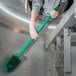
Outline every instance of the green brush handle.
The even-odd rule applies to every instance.
[[[19,53],[17,56],[19,59],[22,55],[26,50],[33,41],[35,39],[31,38],[29,40],[23,48]],[[38,28],[37,33],[39,34],[44,27],[52,17],[50,13],[49,15],[40,27]],[[56,12],[59,8],[59,6],[58,6],[55,8]]]

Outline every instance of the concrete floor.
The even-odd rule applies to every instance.
[[[10,73],[9,74],[4,72],[3,70],[3,66],[6,61],[7,61],[8,57],[9,57],[13,54],[17,54],[22,48],[26,43],[28,40],[29,38],[30,37],[24,34],[21,34],[14,31],[9,30],[3,27],[2,26],[1,24],[0,29],[0,76],[58,76],[54,66],[55,66],[56,55],[56,51],[54,49],[48,48],[48,50],[46,49],[44,49],[44,39],[40,37],[37,41],[31,48],[23,57],[22,55],[22,60],[23,62],[21,64],[14,72]]]

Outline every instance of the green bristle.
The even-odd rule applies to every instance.
[[[11,72],[15,70],[20,63],[21,62],[17,56],[13,55],[12,55],[10,59],[5,63],[4,67],[4,71],[7,72]]]

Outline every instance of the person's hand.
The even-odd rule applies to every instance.
[[[56,18],[59,14],[59,12],[55,10],[52,10],[50,13],[52,17],[52,18]]]
[[[38,36],[37,32],[35,28],[35,22],[31,22],[29,28],[30,36],[34,39],[36,39]]]

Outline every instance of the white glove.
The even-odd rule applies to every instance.
[[[55,10],[52,10],[50,13],[52,17],[52,18],[56,18],[59,14],[59,12]]]
[[[30,36],[34,39],[36,39],[38,36],[35,26],[35,22],[31,22],[29,28]]]

